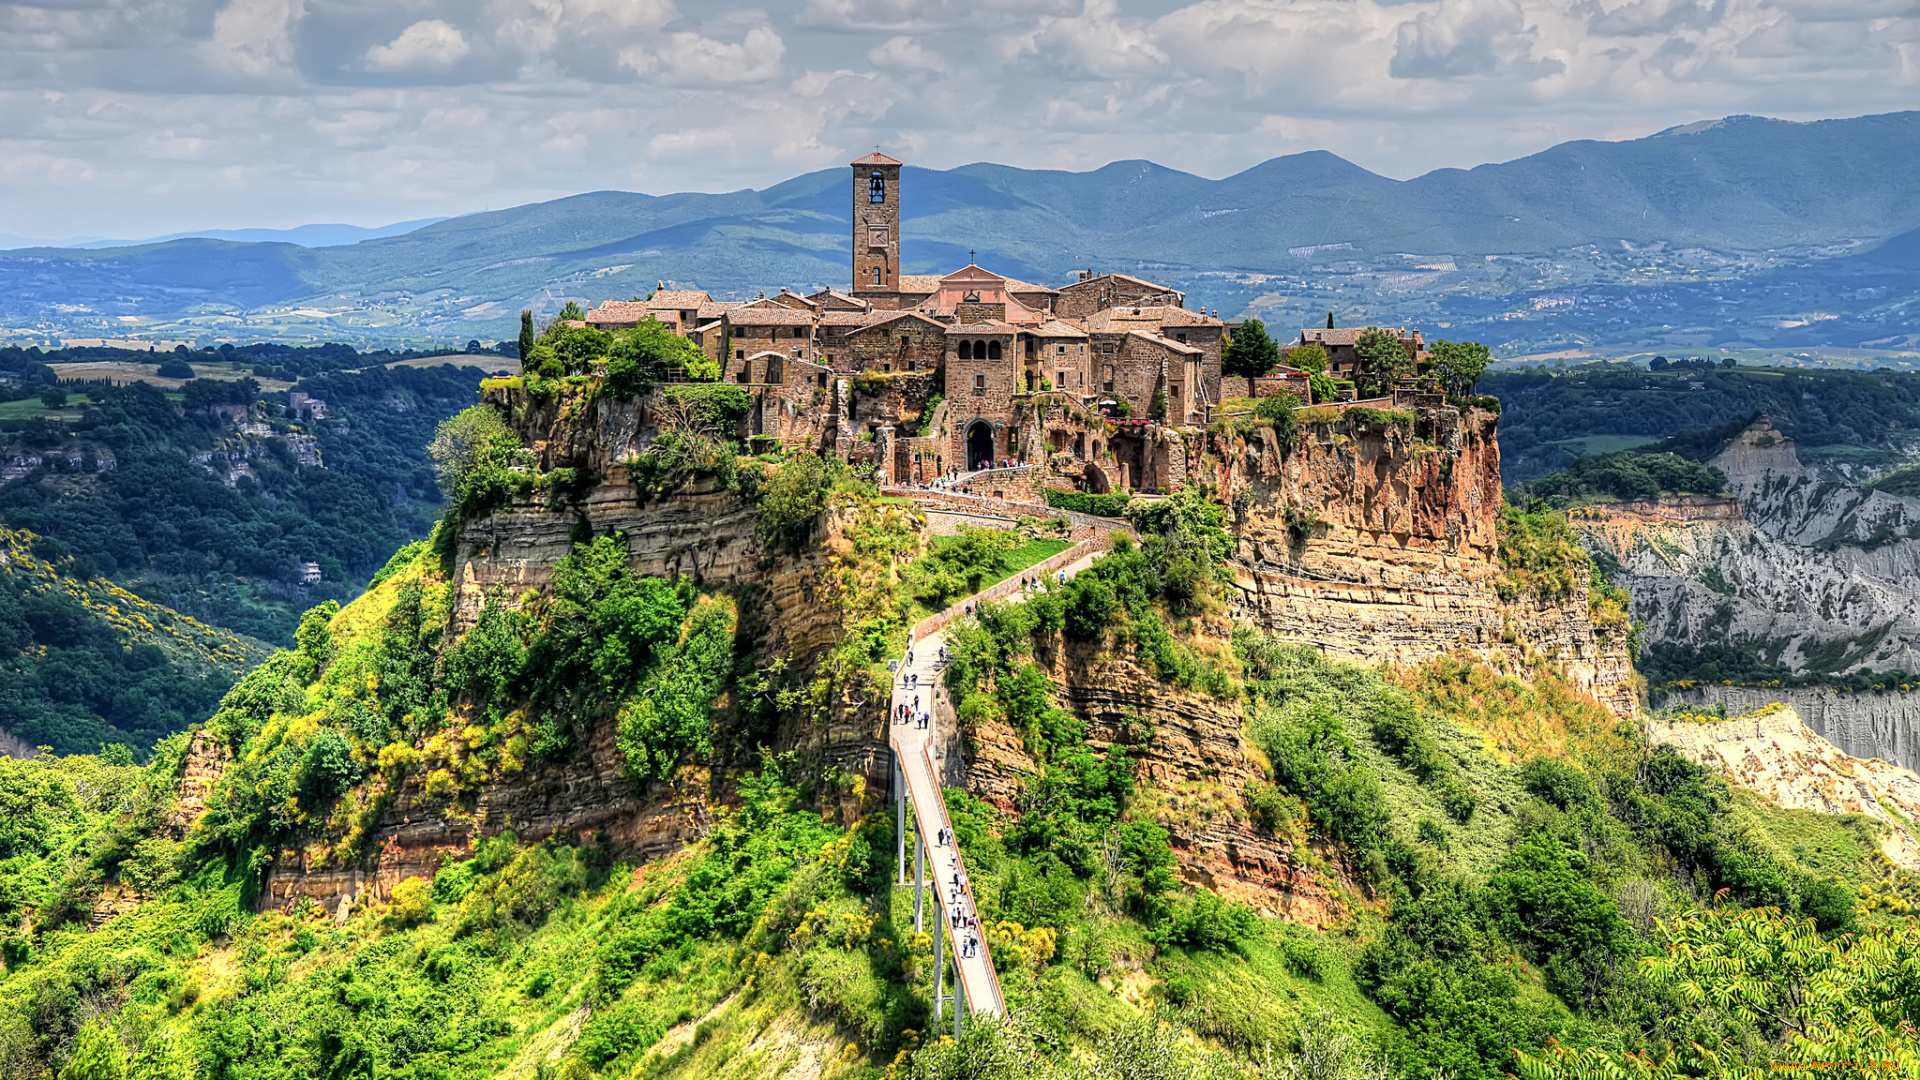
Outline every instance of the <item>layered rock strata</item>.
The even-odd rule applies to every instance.
[[[1865,814],[1883,825],[1880,846],[1891,861],[1910,869],[1920,869],[1920,842],[1910,824],[1920,818],[1920,773],[1879,760],[1863,760],[1845,753],[1806,725],[1792,706],[1781,704],[1723,721],[1704,723],[1649,722],[1649,733],[1654,742],[1672,744],[1686,756],[1721,773],[1731,784],[1751,790],[1783,807],[1833,814]]]
[[[1499,595],[1498,521],[1502,503],[1495,415],[1482,410],[1422,409],[1412,425],[1339,418],[1303,424],[1298,442],[1284,452],[1272,430],[1254,427],[1244,443],[1215,442],[1213,482],[1222,490],[1240,492],[1231,613],[1281,637],[1315,645],[1330,654],[1366,662],[1413,663],[1462,650],[1498,668],[1514,670],[1530,651],[1546,656],[1575,683],[1622,716],[1637,715],[1637,692],[1623,634],[1597,633],[1590,617],[1586,583],[1578,582],[1564,600],[1546,601],[1524,596],[1504,602]]]

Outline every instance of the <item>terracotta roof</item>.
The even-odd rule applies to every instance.
[[[645,302],[647,306],[654,308],[694,309],[710,302],[712,297],[707,292],[694,290],[658,290]]]
[[[876,151],[848,163],[853,166],[892,165],[896,166],[903,165],[903,163]]]
[[[903,311],[886,313],[881,317],[851,332],[849,336],[889,325],[905,318],[912,318],[940,328],[945,329],[944,324],[928,317],[920,311],[914,310]]]
[[[696,325],[693,329],[693,332],[700,333],[717,330],[721,328],[723,323],[717,320],[700,325]]]
[[[866,302],[838,290],[829,288],[820,290],[808,295],[808,299],[821,303],[836,302],[866,307]]]
[[[823,326],[862,326],[875,319],[875,314],[867,312],[828,310],[820,315],[819,324]]]
[[[1129,335],[1144,339],[1175,352],[1191,355],[1203,355],[1204,351],[1187,343],[1179,342],[1145,330],[1134,329],[1127,331]]]
[[[776,305],[741,307],[725,313],[728,323],[743,326],[811,326],[814,320],[811,312]]]
[[[1087,332],[1069,323],[1055,319],[1038,326],[1029,328],[1025,331],[1037,337],[1062,338],[1088,338]]]
[[[1331,345],[1350,346],[1355,344],[1359,335],[1365,328],[1340,328],[1334,329],[1320,328],[1302,329],[1301,334],[1302,343],[1315,343],[1323,345]]]
[[[1063,290],[1100,281],[1104,279],[1118,279],[1149,287],[1153,289],[1170,292],[1180,291],[1171,287],[1123,273],[1102,273],[1084,281],[1076,281],[1063,286]]]
[[[714,302],[710,301],[700,305],[697,315],[698,320],[706,321],[719,318],[740,305],[736,302]]]
[[[939,289],[943,275],[900,275],[898,282],[898,291],[905,293],[916,293],[931,294]]]
[[[1223,321],[1183,308],[1162,305],[1162,307],[1124,307],[1104,309],[1086,316],[1084,322],[1091,332],[1117,332],[1142,326],[1163,327],[1224,327]]]
[[[1049,287],[1030,283],[1007,277],[1004,281],[1004,286],[1008,292],[1024,292],[1054,294],[1058,291]]]
[[[607,301],[587,314],[585,321],[589,323],[636,323],[645,320],[650,314],[646,304],[642,302],[620,301]]]
[[[950,325],[946,328],[949,335],[975,335],[1010,336],[1019,333],[1022,328],[1006,322],[995,320]]]

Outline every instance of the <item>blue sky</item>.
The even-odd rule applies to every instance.
[[[366,225],[479,210],[603,188],[656,192],[757,187],[883,146],[897,157],[938,168],[982,160],[1080,170],[1135,156],[1216,178],[1284,153],[1325,148],[1391,177],[1520,156],[1571,138],[1634,138],[1673,125],[1740,112],[1804,119],[1897,110],[1920,103],[1920,0],[806,0],[770,6],[687,0],[0,0],[0,232],[32,237],[145,236],[185,230],[343,221]]]

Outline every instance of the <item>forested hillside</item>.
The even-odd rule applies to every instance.
[[[157,375],[160,357],[116,351],[69,354],[0,350],[0,362],[17,397],[0,414],[0,522],[41,536],[41,548],[76,577],[106,577],[178,612],[264,640],[288,643],[300,611],[324,599],[351,599],[397,546],[424,534],[438,515],[440,499],[425,450],[436,423],[472,401],[478,369],[384,367],[385,355],[361,356],[345,346],[302,350],[255,348],[191,354],[185,380]],[[153,379],[116,385],[74,378],[66,372],[95,373],[102,362],[139,368]],[[290,412],[289,390],[325,401],[324,419]],[[302,563],[319,566],[319,582],[301,584]]]
[[[1481,389],[1503,401],[1500,434],[1503,478],[1510,484],[1538,479],[1587,456],[1678,437],[1720,431],[1720,440],[1729,437],[1757,415],[1765,415],[1796,441],[1805,464],[1860,482],[1909,462],[1920,453],[1920,374],[1806,369],[1745,368],[1710,362],[1655,371],[1634,364],[1589,364],[1576,367],[1497,372],[1482,379]],[[1671,448],[1703,460],[1719,450],[1719,441],[1694,439]]]
[[[1131,512],[1132,529],[1078,576],[978,609],[951,629],[945,682],[962,735],[1016,767],[1005,788],[945,795],[1010,1013],[952,1040],[931,1021],[932,935],[915,931],[913,891],[894,885],[895,820],[871,748],[915,606],[949,574],[976,585],[1006,571],[1011,545],[934,544],[916,507],[811,454],[746,456],[702,411],[730,409],[735,387],[679,383],[654,391],[649,340],[627,333],[619,380],[562,363],[489,384],[488,399],[442,429],[443,481],[457,498],[432,538],[400,549],[353,603],[309,610],[288,649],[247,674],[198,733],[164,738],[146,767],[88,755],[0,763],[0,1067],[6,1078],[606,1077],[1123,1078],[1759,1076],[1774,1063],[1884,1062],[1886,1075],[1920,1076],[1920,882],[1879,855],[1874,822],[1776,808],[1739,791],[1580,690],[1542,653],[1498,671],[1465,651],[1398,668],[1346,664],[1227,619],[1228,559],[1245,516],[1194,486]],[[1513,510],[1500,519],[1501,593],[1518,613],[1570,595],[1621,615],[1561,519]],[[646,415],[667,426],[630,468],[633,497],[595,504],[654,533],[599,528],[581,511],[583,476],[528,433],[629,434]],[[473,569],[496,544],[549,545],[537,584],[487,589]],[[702,576],[645,574],[681,522],[702,530]],[[1224,835],[1262,875],[1228,883],[1191,856]],[[1114,694],[1095,716],[1061,675]],[[1259,429],[1281,453],[1301,453],[1302,432]],[[1199,756],[1182,752],[1210,724],[1224,729]]]

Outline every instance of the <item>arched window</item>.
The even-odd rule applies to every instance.
[[[968,360],[972,359],[971,341],[961,340],[958,346],[958,358],[962,360]]]
[[[882,268],[877,266],[872,269],[873,285],[877,286],[882,284]]]
[[[987,349],[987,358],[993,360],[997,360],[1002,358],[1002,351],[1000,342],[995,341],[988,344]]]
[[[875,204],[885,203],[885,182],[882,172],[876,171],[871,173],[869,185],[869,202]]]

